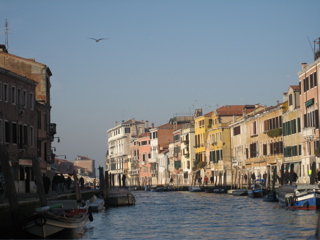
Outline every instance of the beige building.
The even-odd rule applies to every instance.
[[[75,167],[79,167],[86,170],[88,172],[88,176],[92,178],[96,178],[96,171],[95,164],[95,160],[90,158],[86,156],[77,156],[75,160],[74,161],[74,165]]]
[[[123,121],[120,125],[116,122],[114,127],[108,130],[107,129],[108,141],[108,149],[106,159],[106,169],[112,174],[117,175],[114,179],[116,185],[121,185],[121,180],[123,175],[127,175],[129,170],[128,165],[129,160],[129,156],[131,156],[130,142],[131,142],[138,136],[143,133],[145,133],[148,128],[148,122],[138,121],[133,118],[125,122]]]
[[[287,111],[283,113],[282,118],[283,123],[282,124],[283,146],[283,158],[284,170],[290,171],[291,169],[295,171],[299,177],[298,182],[306,182],[305,177],[301,177],[301,162],[302,152],[301,141],[302,137],[301,130],[301,120],[300,97],[300,90],[299,86],[295,85],[291,85],[286,93],[284,93],[284,102],[287,106]]]
[[[302,151],[301,174],[302,179],[308,182],[308,173],[311,168],[312,170],[313,177],[315,177],[317,169],[320,169],[320,160],[319,156],[320,148],[320,144],[319,137],[320,139],[319,120],[319,103],[320,105],[319,87],[318,78],[319,80],[320,54],[319,48],[315,53],[315,60],[312,64],[303,63],[301,71],[298,74],[299,78],[300,94],[301,122],[302,132],[302,136],[301,140],[302,144]]]
[[[195,159],[195,147],[194,149],[195,141],[195,136],[194,123],[190,123],[185,125],[184,125],[181,130],[181,168],[183,172],[183,184],[186,184],[191,185],[192,179],[192,167],[194,163]]]

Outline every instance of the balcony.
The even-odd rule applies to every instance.
[[[303,131],[303,135],[304,139],[311,141],[312,140],[315,138],[315,128],[313,127],[307,127],[309,128],[304,128]]]
[[[129,173],[128,171],[129,175],[133,176],[134,175],[139,175],[139,170],[137,169],[133,170],[130,170]]]
[[[148,161],[150,163],[156,163],[157,161],[157,159],[155,158],[149,158]]]

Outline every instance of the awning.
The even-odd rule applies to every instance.
[[[30,159],[19,159],[19,165],[24,166],[32,166],[32,160]]]

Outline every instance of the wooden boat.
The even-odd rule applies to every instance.
[[[276,192],[274,191],[272,191],[270,192],[263,197],[263,201],[266,202],[278,202],[278,200],[276,196]]]
[[[318,185],[310,184],[300,184],[302,185],[297,185],[293,193],[286,193],[284,199],[284,203],[282,198],[281,203],[285,205],[287,208],[294,209],[314,210],[320,207],[320,189]]]
[[[261,198],[267,194],[268,192],[265,185],[266,181],[263,179],[256,179],[254,182],[254,187],[252,189],[248,190],[248,196],[252,198]]]
[[[23,222],[23,229],[36,236],[43,238],[45,238],[56,233],[65,229],[75,229],[82,228],[86,223],[88,219],[93,220],[91,212],[89,210],[89,206],[88,202],[83,201],[79,203],[75,200],[54,200],[52,201],[48,201],[48,206],[39,208],[37,208],[34,214]]]
[[[286,195],[289,194],[293,194],[297,186],[295,185],[284,185],[280,186],[280,187],[276,189],[276,196],[280,204],[285,205],[286,199]]]
[[[245,189],[236,189],[232,191],[232,195],[235,196],[247,196],[248,195],[248,191]]]
[[[88,201],[90,207],[92,212],[98,212],[102,211],[102,210],[104,207],[104,199],[100,198],[99,198],[94,195],[94,196],[91,197]]]
[[[109,206],[117,207],[118,206],[126,206],[135,205],[136,199],[135,201],[135,197],[132,194],[128,192],[129,193],[110,194],[108,199],[106,200],[109,202]]]
[[[159,185],[151,187],[150,191],[153,192],[164,192],[168,191],[168,188],[162,185]]]
[[[202,189],[198,186],[190,186],[189,189],[190,192],[202,192]]]

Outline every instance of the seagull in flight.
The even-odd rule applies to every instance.
[[[88,38],[94,40],[97,42],[101,41],[102,40],[109,39],[107,38],[98,38],[100,39],[92,38]]]

